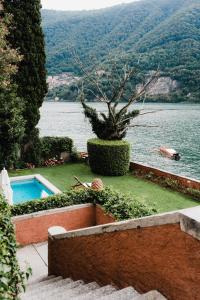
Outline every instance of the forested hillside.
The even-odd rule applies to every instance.
[[[193,101],[200,102],[200,0],[148,0],[130,3],[96,11],[85,12],[64,12],[43,10],[43,26],[46,38],[47,58],[47,66],[49,74],[59,74],[63,72],[72,72],[78,74],[79,69],[70,50],[75,49],[80,58],[86,66],[92,65],[93,61],[92,56],[99,62],[106,62],[110,56],[115,56],[118,60],[119,65],[122,63],[120,58],[123,52],[132,64],[139,64],[141,71],[146,73],[150,70],[160,69],[163,77],[167,76],[177,81],[179,88],[171,94],[168,100],[173,99],[173,101]]]

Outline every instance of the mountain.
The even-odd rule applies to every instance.
[[[169,83],[169,79],[175,82],[176,89],[172,90],[169,100],[173,98],[176,101],[193,101],[200,102],[200,0],[146,0],[115,6],[110,8],[93,11],[73,12],[69,12],[46,10],[42,10],[43,26],[46,40],[47,56],[47,68],[50,75],[59,74],[65,72],[72,72],[79,75],[80,71],[74,59],[73,51],[74,49],[81,60],[86,66],[91,66],[94,60],[98,62],[104,62],[109,61],[109,56],[117,57],[119,65],[122,64],[121,55],[125,54],[127,59],[133,64],[139,61],[140,69],[145,73],[152,70],[160,69],[162,76],[162,81],[166,78]]]

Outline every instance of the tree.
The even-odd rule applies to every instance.
[[[86,78],[90,81],[91,85],[89,92],[93,94],[93,97],[107,106],[107,114],[103,112],[99,113],[93,108],[86,104],[85,91],[88,95],[88,88],[84,89],[84,79],[83,81],[80,96],[81,102],[84,109],[84,113],[91,123],[93,132],[97,135],[98,138],[106,140],[122,140],[126,135],[128,128],[137,125],[131,125],[131,120],[137,117],[140,113],[140,111],[135,109],[130,109],[132,104],[135,104],[146,93],[150,86],[150,85],[154,83],[158,76],[158,72],[153,73],[153,75],[139,88],[134,85],[129,85],[130,81],[133,82],[138,75],[137,70],[125,64],[122,70],[117,70],[114,63],[110,71],[102,69],[100,70],[95,70],[91,73],[85,70],[81,64],[79,63],[81,67],[82,71]],[[118,109],[118,104],[126,99],[126,103]],[[86,86],[88,86],[87,82]]]
[[[8,35],[8,31],[7,27],[10,21],[10,16],[6,15],[5,17],[0,17],[0,167],[4,166],[9,167],[13,166],[18,159],[20,144],[22,137],[24,133],[24,122],[22,116],[22,109],[21,100],[16,94],[16,86],[13,82],[12,77],[16,74],[17,70],[17,63],[20,63],[21,57],[16,50],[11,49],[9,45],[6,40],[6,36]]]
[[[40,118],[40,114],[39,109],[43,102],[44,97],[47,91],[45,64],[45,59],[44,38],[41,26],[40,0],[33,0],[25,1],[27,0],[16,1],[4,0],[4,7],[6,12],[13,15],[13,26],[10,32],[8,39],[11,44],[15,49],[19,49],[20,54],[24,56],[19,65],[19,69],[15,77],[15,81],[17,85],[17,92],[20,98],[22,98],[24,103],[23,117],[26,122],[25,131],[25,135],[23,141],[23,146],[22,151],[29,151],[33,144],[32,140],[38,137],[38,131],[36,127]]]

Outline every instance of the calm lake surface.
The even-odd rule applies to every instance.
[[[200,179],[200,105],[176,104],[144,104],[146,106],[138,105],[135,107],[140,109],[144,108],[144,112],[155,110],[159,112],[138,117],[134,120],[134,124],[156,126],[151,128],[145,127],[140,127],[130,128],[126,139],[131,143],[132,151],[131,157],[133,161],[144,163],[153,166],[181,175]],[[89,123],[85,118],[82,112],[82,106],[78,103],[65,103],[45,102],[41,110],[41,119],[39,125],[41,136],[68,136],[73,139],[78,150],[86,150],[86,144],[88,139],[94,136]],[[181,160],[177,162],[163,157],[155,150],[161,146],[165,146],[176,149],[181,155]],[[105,106],[99,102],[91,105],[101,111],[105,111]]]

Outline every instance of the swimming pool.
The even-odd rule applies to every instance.
[[[11,178],[11,187],[13,191],[13,205],[18,204],[29,201],[37,199],[41,199],[45,198],[54,194],[60,193],[61,192],[43,177],[40,175],[36,175],[34,176],[25,176],[13,178]]]

